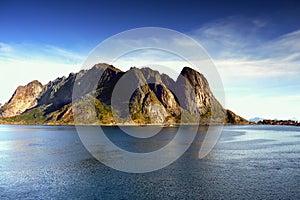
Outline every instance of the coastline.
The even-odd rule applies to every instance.
[[[177,124],[135,124],[121,123],[115,124],[117,123],[111,124],[98,123],[92,124],[76,124],[72,122],[73,123],[36,123],[16,122],[10,122],[0,121],[0,125],[14,125],[43,126],[92,126],[113,127],[138,127],[157,126],[167,128],[177,128],[181,126],[248,126],[246,125],[255,126],[262,126],[266,125],[275,126],[296,126],[294,127],[300,126],[300,123],[294,124],[273,124],[261,123],[255,122],[257,123],[252,122],[246,123],[237,123],[233,124],[229,123],[217,124],[218,123],[207,124],[187,123],[181,124],[175,123]]]
[[[239,124],[221,123],[213,123],[209,124],[205,123],[186,123],[166,124],[156,124],[158,123],[153,124],[149,124],[121,123],[115,123],[107,124],[103,123],[83,124],[75,124],[74,122],[70,123],[34,123],[18,122],[14,122],[0,121],[0,125],[32,125],[51,126],[96,126],[113,127],[117,127],[121,126],[126,127],[141,127],[152,126],[169,127],[173,127],[175,128],[181,126],[219,126],[238,125],[249,125],[249,123],[247,124],[243,123]]]

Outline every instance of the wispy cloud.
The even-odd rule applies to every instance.
[[[77,53],[64,49],[59,47],[50,45],[46,45],[45,47],[45,51],[46,51],[57,56],[64,58],[70,61],[77,62],[81,62],[87,57],[82,55],[81,55]]]
[[[288,118],[295,117],[300,119],[299,101],[300,91],[300,30],[296,30],[292,32],[277,36],[270,34],[272,31],[268,21],[263,19],[251,19],[238,16],[234,16],[209,23],[190,33],[195,38],[201,43],[213,59],[222,78],[225,90],[227,107],[232,109],[248,118],[258,116],[273,118]]]
[[[293,54],[296,55],[298,54],[299,56],[300,46],[300,30],[298,30],[281,36],[273,40],[267,42],[262,45],[264,46],[261,46],[261,50],[265,53],[269,53],[269,57],[270,56],[277,57],[287,57]],[[268,55],[264,54],[264,56],[268,56]]]
[[[201,43],[209,52],[213,52],[213,56],[217,58],[233,57],[238,55],[238,53],[247,53],[261,43],[262,38],[259,37],[260,34],[268,24],[267,20],[259,19],[253,19],[240,16],[234,16],[218,20],[208,23],[204,25],[200,28],[189,33],[190,34],[201,42]]]
[[[0,42],[0,53],[8,53],[12,51],[12,47],[9,45],[5,43]]]
[[[264,29],[269,23],[265,20],[244,18],[239,16],[232,17],[212,22],[191,33],[204,47],[214,60],[218,68],[229,77],[233,77],[237,72],[239,76],[261,78],[265,77],[284,76],[295,76],[300,75],[300,30],[295,31],[272,39],[267,39],[263,37],[264,33]]]
[[[299,77],[300,73],[300,62],[294,62],[292,58],[296,55],[292,55],[282,59],[259,59],[259,60],[243,58],[237,59],[216,59],[215,62],[216,65],[220,71],[220,73],[224,76],[229,79],[233,78],[237,76],[241,78],[253,78],[257,79],[261,78],[280,77],[284,77],[288,78]]]
[[[84,56],[72,51],[55,46],[51,45],[44,44],[24,43],[11,44],[0,42],[0,56],[3,58],[17,60],[15,59],[28,60],[42,60],[55,61],[59,61],[63,63],[71,63],[75,64],[82,63],[85,57]]]
[[[84,56],[83,56],[71,51],[63,49],[59,47],[47,45],[22,43],[18,44],[9,44],[1,42],[0,45],[0,65],[1,75],[2,75],[0,80],[1,90],[0,102],[3,103],[7,101],[11,96],[14,90],[20,85],[24,85],[33,80],[38,80],[45,84],[45,83],[63,75],[67,75],[71,72],[79,71],[82,61],[83,63]]]

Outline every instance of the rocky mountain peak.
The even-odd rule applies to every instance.
[[[147,82],[141,69],[134,67],[131,68],[123,75],[127,77],[125,78],[129,80],[128,83],[131,84],[131,82],[133,87],[140,86],[147,84]]]
[[[118,72],[122,72],[121,70],[117,68],[112,65],[104,63],[97,63],[99,64],[95,64],[90,70],[87,71],[93,70],[91,71],[95,70],[99,70],[103,71],[107,69],[111,70],[112,71]]]
[[[97,78],[100,78],[98,85],[98,87],[108,86],[108,84],[112,84],[112,82],[116,77],[120,78],[119,77],[124,74],[122,71],[112,66],[108,66],[104,71],[102,75]]]
[[[162,82],[161,74],[157,71],[150,69],[152,68],[146,67],[144,68],[142,68],[140,69],[148,83],[156,83],[161,84]]]
[[[103,69],[104,70],[111,65],[107,64],[108,63],[99,63],[97,64],[96,64],[91,68],[94,69],[92,68],[97,69]]]
[[[3,111],[2,114],[3,117],[9,117],[21,114],[27,110],[36,106],[37,104],[37,99],[42,91],[43,90],[43,86],[39,81],[35,80],[31,82],[24,86],[18,86],[18,87],[14,93],[11,98],[2,108]]]
[[[186,78],[192,86],[198,85],[198,86],[202,85],[204,87],[209,87],[208,81],[206,79],[201,73],[189,67],[184,67],[181,72],[180,75]],[[180,77],[181,76],[177,77],[180,78]]]
[[[189,112],[193,114],[200,114],[204,115],[210,112],[211,106],[219,103],[214,97],[210,90],[209,85],[205,77],[200,73],[193,69],[188,67],[184,67],[177,79],[176,84],[174,90],[176,91],[177,97],[182,107]],[[221,104],[219,107],[222,108]]]

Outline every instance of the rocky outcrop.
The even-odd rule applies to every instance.
[[[116,68],[111,65],[107,65],[104,67],[106,67],[102,74],[97,86],[96,93],[96,98],[100,100],[102,102],[108,105],[111,105],[111,98],[113,90],[116,84],[119,80],[124,74],[125,73]],[[99,75],[98,78],[100,77]]]
[[[37,104],[37,99],[40,95],[42,91],[43,87],[43,85],[38,81],[36,80],[31,82],[24,86],[19,86],[14,93],[11,98],[2,108],[2,116],[5,117],[9,117],[19,115],[26,111],[27,110],[36,106]]]
[[[155,94],[157,98],[170,114],[174,117],[179,116],[181,113],[181,108],[175,96],[169,88],[168,88],[163,84],[151,84],[149,85],[151,89]]]
[[[233,112],[229,110],[226,110],[226,122],[230,124],[249,124],[249,122],[245,119],[237,115]]]
[[[52,112],[63,107],[63,106],[72,102],[72,90],[73,86],[76,76],[75,74],[70,74],[67,78],[65,77],[57,78],[56,80],[52,81],[45,85],[41,94],[39,98],[38,99],[38,105],[49,105],[48,109],[48,113]]]
[[[177,99],[173,92],[172,93],[170,85],[174,85],[176,83],[170,77],[164,74],[161,75],[158,71],[153,70],[149,68],[142,68],[141,71],[143,74],[151,90],[153,91],[157,98],[160,102],[173,117],[179,116],[181,112],[181,109]]]
[[[175,90],[179,101],[181,104],[182,108],[193,114],[201,114],[203,115],[209,112],[212,106],[212,102],[218,102],[214,97],[210,90],[209,85],[206,79],[203,75],[196,71],[190,68],[185,67],[181,72],[176,82]],[[221,105],[218,105],[219,109],[222,109]]]
[[[117,100],[113,102],[113,107],[120,112],[120,117],[129,119],[135,123],[148,123],[163,124],[168,116],[170,116],[166,109],[158,98],[155,93],[150,87],[150,85],[144,75],[142,70],[136,68],[132,68],[125,73],[124,73],[120,79],[118,84],[114,92],[117,93]]]

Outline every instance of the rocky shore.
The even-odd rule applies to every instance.
[[[251,124],[255,124],[268,125],[278,125],[293,126],[300,126],[300,122],[299,121],[291,120],[276,120],[264,119],[266,120],[262,120],[257,122],[251,122]]]

